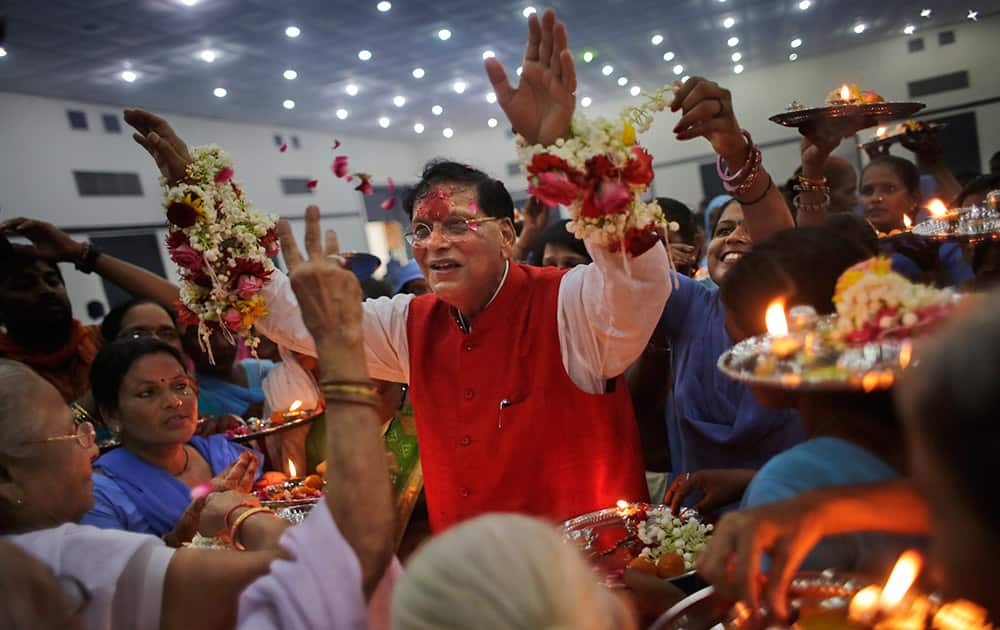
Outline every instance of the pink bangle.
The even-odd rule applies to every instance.
[[[751,153],[748,159],[748,164],[749,170],[744,179],[738,184],[734,185],[731,183],[724,182],[724,188],[731,194],[738,197],[744,194],[752,188],[761,170],[762,158],[761,152],[755,146],[751,148]]]
[[[752,151],[755,147],[750,134],[745,130],[741,130],[742,134],[746,139],[751,151],[751,153],[748,157],[747,161],[740,170],[731,175],[727,175],[722,165],[722,157],[717,155],[717,173],[721,180],[725,183],[736,181],[746,176],[748,167],[752,163]]]

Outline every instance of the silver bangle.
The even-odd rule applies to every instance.
[[[829,206],[831,199],[829,192],[823,192],[823,202],[816,204],[812,204],[802,203],[799,193],[793,199],[793,204],[795,209],[804,212],[814,212],[824,210]]]

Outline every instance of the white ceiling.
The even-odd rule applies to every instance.
[[[0,57],[0,89],[53,97],[145,107],[157,111],[288,127],[313,128],[392,138],[413,138],[413,123],[425,123],[428,132],[482,128],[490,117],[502,118],[497,106],[484,98],[490,88],[482,67],[482,52],[492,49],[512,74],[520,61],[527,30],[523,11],[532,1],[393,0],[389,12],[378,12],[375,0],[199,0],[189,8],[180,0],[0,0],[0,14],[7,15],[6,57]],[[1000,0],[970,0],[962,4],[947,0],[813,0],[807,10],[800,10],[798,0],[562,0],[552,3],[569,27],[571,47],[578,56],[579,93],[597,100],[623,95],[634,84],[650,88],[674,79],[673,65],[684,64],[683,74],[723,75],[733,72],[732,52],[739,51],[746,69],[788,62],[791,39],[802,38],[802,45],[794,50],[802,59],[900,34],[908,23],[922,29],[963,21],[971,7],[983,17],[1000,11]],[[217,52],[219,58],[208,64],[198,54],[207,48]],[[302,34],[293,40],[284,34],[288,25],[299,25]],[[465,80],[469,88],[461,96],[451,89],[454,81]],[[120,74],[127,68],[139,74],[133,84],[123,81]],[[360,93],[353,98],[344,92],[349,82],[359,85]],[[389,129],[380,129],[375,121],[383,115],[392,119]],[[453,37],[443,42],[436,35],[440,28],[450,29]],[[596,59],[588,65],[580,58],[585,50],[594,51]],[[410,71],[419,66],[427,72],[422,80],[413,79]],[[292,82],[281,77],[289,67],[299,74]],[[346,121],[334,117],[338,107],[350,111]],[[357,57],[362,48],[374,55],[367,63]],[[407,98],[403,108],[392,105],[396,94]],[[600,73],[605,63],[615,66],[610,77]],[[293,111],[281,107],[286,98],[297,102]],[[224,99],[212,95],[219,86],[229,91]],[[868,28],[859,36],[852,28],[863,21]],[[436,103],[445,109],[439,118],[430,112]],[[617,87],[619,76],[628,76],[629,86]],[[737,47],[726,46],[728,37],[740,38]],[[662,60],[667,50],[676,53],[672,62]],[[658,47],[650,42],[657,33],[664,37]],[[929,19],[919,16],[922,8],[932,8]],[[723,27],[726,17],[736,21],[730,30]]]

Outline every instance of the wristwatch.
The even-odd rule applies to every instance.
[[[78,260],[74,261],[74,265],[76,269],[83,273],[91,274],[94,270],[97,258],[101,253],[91,242],[84,243],[82,252]]]

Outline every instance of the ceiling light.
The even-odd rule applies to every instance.
[[[972,21],[978,21],[978,11],[970,9],[967,14],[966,18]]]
[[[213,90],[213,95],[218,98],[224,98],[228,93],[227,89],[220,87],[218,87]]]
[[[737,74],[741,74],[744,70],[744,66],[741,64],[736,64],[733,68],[734,73]]]
[[[287,99],[283,101],[282,105],[285,109],[290,110],[295,108],[296,104],[294,100],[290,99]]]
[[[659,46],[663,42],[664,38],[661,34],[656,34],[651,37],[651,44],[655,46]]]
[[[614,70],[613,66],[609,65],[604,65],[606,66],[603,66],[601,71],[604,76],[608,76],[612,74]]]
[[[348,95],[352,96],[356,96],[359,92],[359,86],[352,83],[345,86],[345,91]]]
[[[798,58],[798,54],[796,53],[791,53],[789,56],[789,60],[792,61],[796,61]]]
[[[585,97],[582,97],[580,102],[581,106],[585,108],[589,107],[592,103],[592,99],[587,96],[583,96]]]
[[[630,94],[633,96],[637,96],[641,93],[641,89],[638,85],[633,85],[630,89]]]
[[[675,54],[673,51],[669,51],[663,54],[663,60],[668,62],[671,61],[675,58]]]
[[[497,127],[499,123],[497,119],[492,117],[488,119],[487,123],[488,127],[493,128]]]
[[[299,27],[292,25],[294,26],[288,26],[285,30],[285,35],[290,38],[298,38],[301,34],[301,30]]]
[[[527,18],[536,13],[536,9],[532,6],[528,6],[522,10],[522,13],[523,17]]]
[[[406,98],[402,95],[398,95],[393,98],[393,103],[397,108],[401,108],[405,106],[406,102]]]
[[[798,5],[798,8],[803,11],[808,10],[811,6],[812,3],[811,0],[801,0]]]
[[[460,80],[453,83],[452,88],[456,93],[461,94],[466,90],[467,84],[463,81]]]
[[[853,32],[856,34],[862,34],[866,29],[866,25],[863,23],[859,23],[853,27]]]
[[[739,62],[742,58],[742,54],[739,52],[734,52],[731,56],[732,61],[735,62]]]
[[[627,77],[623,76],[622,76],[617,79],[617,82],[619,86],[623,86],[627,85],[629,81]]]
[[[494,51],[490,50],[487,50],[482,53],[482,56],[483,60],[490,59],[488,58],[493,58],[496,56]]]
[[[130,83],[135,81],[138,77],[137,73],[133,71],[129,70],[124,70],[120,75],[121,79],[125,81]]]
[[[487,93],[485,97],[487,102],[493,104],[491,103],[496,103],[497,99],[496,93],[491,91]]]
[[[734,37],[730,37],[727,41],[727,45],[730,47],[734,47],[738,45],[740,41],[738,37],[732,36]]]
[[[357,53],[359,60],[364,61],[369,61],[372,57],[372,51],[364,49]]]
[[[523,70],[523,66],[518,66],[516,70],[516,72],[517,76],[521,76]]]
[[[287,80],[295,80],[298,76],[297,72],[293,69],[286,69],[283,73],[283,77]]]
[[[792,40],[791,39],[790,46],[792,49],[797,48],[801,46],[802,44],[802,39],[800,38],[796,38]]]
[[[433,115],[438,116],[440,116],[443,112],[443,107],[439,105],[434,105],[431,109]]]
[[[423,124],[421,123],[415,123],[413,127],[414,132],[418,134],[422,134],[423,133],[425,128]]]
[[[440,29],[437,34],[438,38],[442,41],[446,41],[451,38],[452,34],[450,30],[446,29]]]
[[[731,17],[726,17],[723,22],[723,26],[725,29],[729,29],[733,27],[736,23],[735,19]]]
[[[8,53],[4,47],[0,47],[0,58],[5,57],[6,57]]]
[[[199,56],[201,59],[207,63],[213,63],[216,59],[218,55],[216,51],[209,49],[200,51]]]
[[[676,75],[680,75],[683,73],[684,69],[683,65],[679,64],[678,64],[673,67],[673,73]]]
[[[197,4],[199,0],[179,0],[181,4],[182,4],[188,7],[192,7],[196,5]]]
[[[921,11],[920,16],[923,18],[930,18],[932,14],[932,10],[928,8],[926,8]]]
[[[425,72],[423,68],[418,67],[413,69],[412,73],[411,73],[413,77],[417,79],[421,79],[425,76]]]
[[[595,56],[593,52],[591,51],[585,51],[582,58],[585,63],[591,63],[593,60]]]
[[[687,82],[689,80],[690,76],[689,75],[685,75],[680,79],[682,83],[682,84]]]
[[[376,6],[377,10],[384,13],[390,11],[392,7],[391,3],[385,0],[381,0],[383,1],[378,2]]]
[[[387,128],[390,126],[391,122],[389,118],[384,116],[378,119],[378,125],[383,128]]]
[[[912,35],[915,32],[916,28],[913,24],[908,24],[903,30],[904,34],[908,35]]]
[[[445,138],[449,138],[449,139],[453,137],[454,133],[453,129],[449,127],[447,127],[442,130],[442,134]]]
[[[336,110],[335,114],[338,119],[343,120],[347,119],[349,115],[348,109],[340,108]]]

